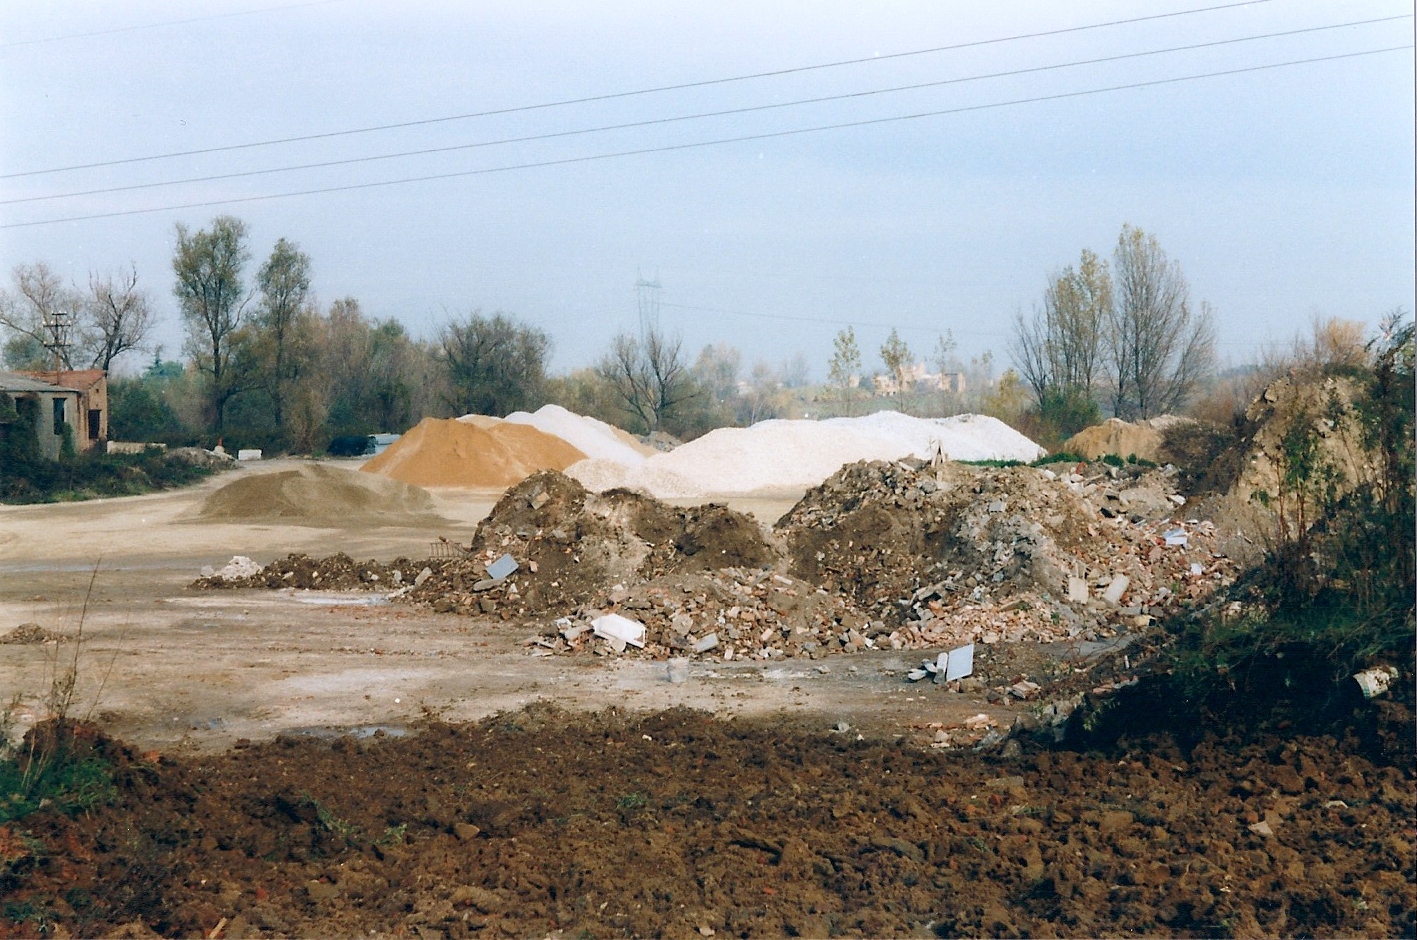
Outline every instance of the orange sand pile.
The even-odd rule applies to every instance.
[[[514,485],[538,470],[561,470],[586,457],[581,451],[563,440],[530,426],[491,419],[485,424],[446,419],[425,418],[382,453],[363,465],[362,470],[420,486],[503,487]]]
[[[1111,418],[1101,424],[1084,429],[1067,440],[1061,447],[1062,451],[1095,460],[1109,454],[1125,458],[1134,454],[1138,459],[1157,461],[1162,443],[1162,434],[1147,422],[1130,423],[1118,418]]]

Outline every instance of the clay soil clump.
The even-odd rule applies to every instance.
[[[410,737],[279,738],[211,757],[167,757],[89,735],[78,756],[110,769],[114,791],[73,818],[48,809],[0,828],[1,936],[592,936],[1411,936],[1415,928],[1411,770],[1374,762],[1350,742],[1329,737],[1229,739],[1208,735],[1190,748],[1158,735],[1103,751],[1028,751],[1013,757],[935,752],[779,720],[724,722],[683,710],[630,717],[616,712],[572,716],[539,706],[472,725],[433,725]]]
[[[486,424],[448,419],[425,418],[382,453],[363,465],[362,471],[421,486],[448,487],[505,487],[517,484],[536,471],[547,469],[561,470],[584,458],[585,454],[563,440],[529,425],[487,419]]]

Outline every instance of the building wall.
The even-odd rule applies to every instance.
[[[79,451],[85,451],[108,439],[108,420],[109,414],[107,396],[107,381],[102,381],[90,388],[82,397],[81,407],[84,413],[78,423],[76,441]],[[98,435],[89,436],[90,425],[88,415],[89,410],[98,410]]]
[[[63,425],[67,425],[72,432],[76,448],[82,446],[84,429],[79,425],[80,397],[78,392],[67,391],[60,393],[37,392],[40,408],[36,433],[41,454],[50,459],[58,459],[62,454],[64,436],[62,432]],[[55,413],[57,407],[63,407],[63,422],[59,433],[55,433]],[[63,402],[63,406],[57,406],[57,402]]]

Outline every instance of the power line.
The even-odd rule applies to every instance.
[[[532,142],[772,110],[888,94],[1121,61],[1159,55],[1394,21],[1412,18],[1412,14],[1399,15],[1205,42],[1062,63],[869,90],[615,124],[438,147],[210,175],[3,200],[0,205],[13,205],[268,175],[462,151],[511,144]]]
[[[17,47],[65,41],[72,39],[96,37],[151,29],[274,12],[281,12],[342,2],[346,0],[312,0],[310,2],[240,11],[176,20],[114,28],[103,30],[34,39],[0,43],[0,50]]]
[[[712,146],[780,138],[820,132],[870,126],[1072,98],[1271,70],[1286,67],[1342,60],[1412,49],[1412,44],[1396,46],[1160,79],[969,106],[723,138],[469,170],[279,193],[221,199],[0,225],[0,230],[188,209],[249,203],[304,196],[363,190],[412,183],[437,181],[505,172],[593,162],[624,157],[673,152]]]
[[[223,152],[369,133],[581,104],[600,102],[671,91],[684,90],[890,60],[1031,39],[1070,34],[1114,26],[1134,24],[1267,3],[1274,0],[1243,0],[1226,4],[1057,29],[901,52],[711,79],[526,105],[305,135],[51,168],[0,175],[0,180]]]
[[[887,324],[867,323],[856,321],[776,314],[753,313],[706,306],[681,304],[662,301],[660,306],[680,309],[710,312],[742,317],[843,326],[858,327],[864,329],[887,329]],[[890,324],[891,327],[906,331],[937,334],[944,332],[939,327],[928,327],[912,324]],[[1002,331],[982,331],[957,329],[948,326],[949,332],[977,336],[998,336]]]

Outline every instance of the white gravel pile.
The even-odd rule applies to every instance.
[[[823,424],[847,428],[866,435],[878,437],[891,449],[907,448],[894,455],[895,459],[912,454],[919,457],[930,457],[937,441],[948,459],[964,461],[1001,460],[1033,461],[1047,453],[1043,448],[999,420],[988,416],[968,414],[939,419],[916,418],[893,411],[882,411],[864,417],[827,419]]]
[[[643,462],[646,456],[627,442],[628,435],[608,424],[591,417],[579,415],[559,405],[547,404],[533,413],[521,411],[515,412],[502,419],[507,422],[528,425],[560,438],[578,449],[590,459],[609,461],[617,464],[633,466]],[[484,421],[489,419],[470,415],[458,420],[478,418]]]
[[[667,453],[657,454],[632,467],[601,460],[586,460],[573,465],[565,472],[596,492],[620,486],[640,490],[661,498],[699,498],[711,496],[792,494],[817,485],[846,464],[861,460],[892,460],[912,456],[930,458],[937,444],[948,458],[959,460],[1033,460],[1044,453],[1043,449],[998,420],[974,414],[945,419],[921,419],[893,412],[881,412],[861,418],[837,418],[824,421],[770,420],[745,428],[721,428]]]

